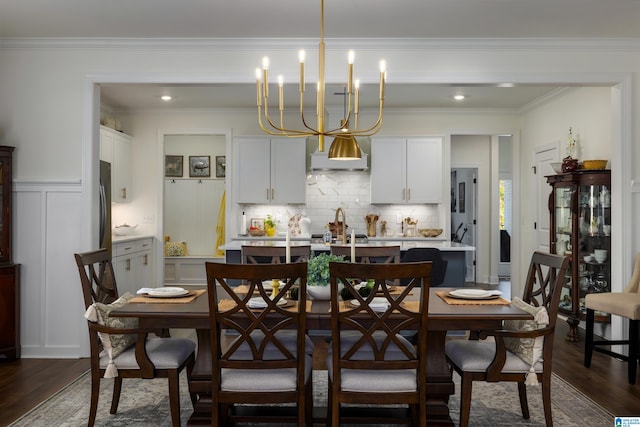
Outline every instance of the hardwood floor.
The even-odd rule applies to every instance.
[[[627,365],[623,362],[599,353],[594,353],[591,368],[587,369],[583,366],[584,336],[579,343],[567,342],[564,338],[568,330],[567,322],[559,321],[555,341],[553,371],[615,416],[637,416],[640,412],[640,378],[636,385],[628,385],[627,380]],[[23,359],[13,362],[0,361],[0,425],[6,426],[89,369],[89,359]]]

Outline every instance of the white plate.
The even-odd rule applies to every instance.
[[[177,287],[162,287],[160,288],[154,288],[148,290],[147,295],[153,297],[163,297],[167,298],[174,297],[183,296],[189,293],[189,291],[183,288]]]
[[[382,297],[374,297],[370,303],[369,302],[369,307],[375,311],[385,311],[389,306],[389,304],[386,298]],[[355,299],[354,299],[349,302],[354,306],[359,306],[360,304],[359,300]]]
[[[479,289],[458,289],[449,292],[449,296],[456,298],[463,299],[488,299],[497,298],[501,295],[501,291],[490,291]]]
[[[248,307],[253,308],[266,308],[267,306],[267,302],[261,297],[253,297],[255,298],[251,298],[247,304]],[[277,305],[279,306],[283,306],[287,304],[288,302],[287,300],[283,298],[278,301]]]

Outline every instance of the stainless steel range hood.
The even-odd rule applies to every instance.
[[[325,145],[325,151],[321,152],[317,151],[317,138],[308,138],[307,141],[308,165],[308,169],[314,171],[324,170],[326,171],[337,170],[335,171],[343,170],[364,171],[368,171],[368,155],[365,151],[370,151],[370,138],[357,138],[362,151],[362,157],[357,160],[337,160],[329,159],[328,156],[329,147]]]

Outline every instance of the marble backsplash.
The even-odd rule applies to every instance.
[[[286,233],[289,217],[299,213],[305,215],[311,220],[311,233],[322,233],[328,223],[334,221],[337,208],[342,207],[345,212],[349,233],[354,229],[356,234],[367,234],[365,215],[376,213],[379,217],[376,234],[380,237],[380,229],[381,221],[386,221],[389,235],[401,235],[401,225],[396,219],[410,217],[418,220],[418,228],[444,228],[438,212],[438,205],[370,205],[370,178],[368,173],[360,171],[332,171],[330,172],[310,172],[307,176],[306,205],[239,205],[240,214],[244,211],[249,221],[253,218],[264,218],[269,214],[277,221],[277,232]]]

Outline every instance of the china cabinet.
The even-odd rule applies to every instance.
[[[566,315],[570,328],[566,340],[578,342],[577,327],[580,321],[585,319],[586,313],[584,298],[587,293],[610,292],[611,268],[610,258],[611,244],[611,176],[609,170],[578,170],[574,172],[547,176],[547,182],[553,187],[549,199],[550,221],[550,252],[571,257],[571,266],[565,284],[560,304],[560,312]],[[596,322],[609,322],[611,318],[605,313],[596,313]]]
[[[305,166],[306,145],[304,139],[294,138],[241,137],[234,139],[235,158],[237,159],[236,192],[236,202],[241,203],[278,204],[305,204],[306,177]]]
[[[12,248],[12,155],[15,147],[0,146],[0,360],[13,360],[20,357],[20,280],[19,276],[20,270],[19,265],[12,263],[11,253]]]
[[[132,200],[132,137],[123,133],[102,125],[100,128],[100,160],[110,163],[112,172],[111,179],[112,202],[128,202]]]
[[[372,138],[371,147],[371,204],[408,204],[441,203],[443,175],[442,164],[442,139],[438,137],[413,137],[409,138],[401,137],[385,137],[381,138]]]

